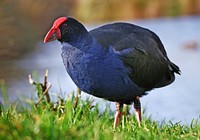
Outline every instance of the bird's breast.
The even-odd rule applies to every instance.
[[[83,91],[93,95],[96,96],[105,98],[109,100],[115,100],[118,98],[120,98],[128,96],[135,96],[135,94],[139,94],[139,90],[137,86],[134,83],[128,76],[130,71],[128,67],[125,67],[122,61],[118,59],[116,55],[110,51],[98,51],[98,53],[84,53],[83,51],[76,49],[73,48],[69,49],[64,49],[62,52],[63,61],[65,65],[67,71],[71,78],[78,87]],[[126,97],[129,98],[131,97]]]

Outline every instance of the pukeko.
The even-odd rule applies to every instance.
[[[62,56],[65,67],[69,75],[73,81],[80,89],[80,90],[92,95],[112,101],[116,102],[116,113],[114,123],[114,127],[115,129],[122,114],[121,110],[124,104],[129,104],[134,103],[134,107],[137,121],[140,125],[141,119],[141,110],[140,97],[147,94],[146,92],[156,88],[163,87],[172,83],[175,78],[174,73],[180,74],[179,67],[169,60],[169,59],[162,43],[158,36],[153,32],[145,28],[135,25],[127,23],[119,22],[104,25],[89,31],[78,21],[71,17],[60,17],[54,21],[53,25],[47,34],[44,40],[45,43],[50,41],[57,40],[61,42],[62,46]]]

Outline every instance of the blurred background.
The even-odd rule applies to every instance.
[[[199,74],[200,68],[200,15],[200,0],[122,0],[69,0],[25,0],[0,0],[0,31],[1,35],[0,40],[0,83],[6,83],[7,93],[11,102],[26,97],[31,97],[34,92],[31,85],[29,85],[27,75],[36,70],[42,79],[45,69],[49,69],[49,81],[53,83],[52,92],[56,93],[62,93],[64,96],[75,89],[75,86],[68,76],[64,68],[60,54],[60,47],[54,47],[61,45],[57,42],[43,44],[42,40],[56,18],[62,16],[70,16],[74,17],[84,24],[88,30],[92,29],[97,26],[108,22],[121,21],[130,22],[150,29],[159,35],[168,53],[169,57],[175,63],[181,67],[182,75],[177,77],[176,82],[165,88],[152,91],[153,93],[143,98],[144,107],[146,107],[150,116],[154,113],[153,117],[159,120],[165,118],[177,121],[181,120],[187,123],[193,118],[198,118],[200,114],[200,78]],[[2,90],[0,90],[0,99],[2,103]]]
[[[42,0],[1,0],[0,11],[0,29],[1,35],[0,58],[1,60],[5,59],[14,58],[22,56],[26,52],[33,50],[38,41],[42,39],[45,33],[51,25],[52,21],[56,18],[63,15],[69,15],[75,17],[86,24],[90,23],[94,24],[104,22],[120,20],[145,19],[164,17],[174,17],[186,15],[196,15],[200,14],[200,0],[167,0],[163,1],[157,0],[124,0],[123,2],[120,0],[103,0],[99,1],[91,0],[57,0],[59,1],[49,0],[50,1]]]

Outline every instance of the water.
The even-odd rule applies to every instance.
[[[145,115],[150,116],[155,120],[161,121],[165,119],[175,122],[179,122],[189,124],[193,118],[199,118],[200,114],[200,78],[199,74],[200,70],[200,34],[199,30],[200,20],[200,17],[185,17],[168,19],[143,20],[130,22],[150,29],[156,33],[161,39],[167,51],[169,58],[181,68],[181,76],[177,75],[174,83],[166,87],[153,90],[148,95],[141,98],[142,105],[146,111]],[[48,81],[52,83],[53,87],[51,88],[52,98],[57,93],[62,92],[64,96],[76,89],[76,87],[66,73],[60,54],[61,53],[60,44],[56,42],[45,44],[41,42],[36,46],[36,51],[26,56],[22,59],[3,62],[0,62],[0,78],[6,79],[7,90],[10,101],[14,101],[20,98],[31,98],[35,93],[32,86],[28,82],[27,75],[32,73],[34,70],[38,72],[41,81],[46,69],[49,69],[49,77]],[[197,49],[184,49],[185,45],[194,41],[197,45]],[[105,100],[95,98],[100,104],[104,105],[106,104]],[[115,110],[115,103],[110,103],[111,107]],[[93,29],[91,25],[88,29]],[[2,96],[0,99],[2,101]]]

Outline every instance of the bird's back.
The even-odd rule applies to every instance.
[[[156,34],[149,30],[132,24],[126,23],[115,23],[113,24],[108,24],[95,29],[89,32],[103,47],[107,48],[112,47],[115,53],[116,53],[126,66],[130,68],[132,72],[129,76],[138,86],[143,88],[146,90],[150,90],[154,88],[166,86],[174,81],[174,72],[179,74],[179,68],[169,60],[169,59],[162,43],[159,38]]]
[[[126,45],[134,45],[132,44],[126,44],[130,42],[135,43],[136,40],[143,41],[144,45],[147,45],[143,47],[151,48],[152,47],[146,44],[148,43],[144,41],[146,40],[144,39],[153,39],[154,43],[155,43],[154,46],[158,47],[158,48],[166,58],[167,56],[167,55],[163,45],[159,38],[156,34],[149,30],[133,24],[127,23],[117,22],[119,23],[107,24],[105,25],[90,31],[89,33],[94,37],[101,43],[103,47],[110,47],[107,45],[112,45],[115,49],[120,51],[127,48],[132,47]],[[127,38],[129,38],[128,42],[125,44],[120,46],[118,45],[114,45],[126,39]]]

